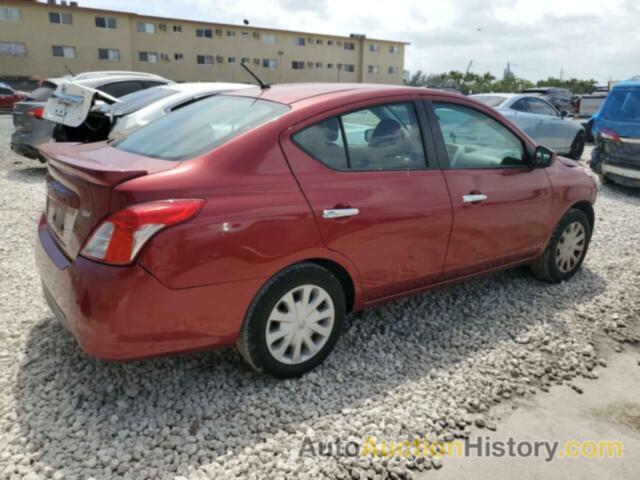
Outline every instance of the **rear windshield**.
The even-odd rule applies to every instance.
[[[228,96],[215,96],[189,105],[159,119],[112,144],[116,148],[127,152],[154,158],[179,161],[202,154],[242,134],[285,113],[290,108],[282,104],[251,98]]]
[[[486,105],[493,107],[497,107],[506,101],[507,99],[506,97],[494,95],[477,95],[472,97],[474,99]]]
[[[155,87],[130,93],[120,98],[121,103],[117,103],[113,105],[113,114],[116,116],[123,116],[137,111],[159,100],[166,98],[179,92],[178,90],[162,86],[164,87]]]
[[[55,87],[41,86],[32,91],[28,96],[27,100],[31,101],[46,102],[49,98],[55,89]]]
[[[640,121],[640,89],[614,89],[609,94],[603,106],[602,117],[609,120],[616,121],[627,121],[636,122]]]

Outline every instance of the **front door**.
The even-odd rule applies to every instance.
[[[534,169],[528,165],[525,144],[515,133],[493,117],[470,106],[455,103],[433,102],[434,120],[442,134],[440,152],[447,157],[448,167],[444,172],[451,197],[454,218],[452,232],[444,273],[445,278],[457,277],[507,264],[530,257],[542,248],[548,234],[548,222],[551,206],[551,184],[544,169]]]
[[[442,171],[436,167],[432,138],[423,139],[424,114],[419,104],[404,98],[372,106],[361,105],[325,114],[306,121],[283,135],[281,142],[290,165],[314,213],[324,245],[348,258],[359,271],[365,301],[371,301],[413,289],[438,280],[442,274],[452,219],[450,201]]]

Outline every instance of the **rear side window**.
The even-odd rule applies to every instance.
[[[120,82],[116,82],[103,85],[97,89],[117,98],[141,90],[146,87],[139,81],[122,81]]]
[[[365,171],[388,170],[421,169],[426,168],[426,162],[420,127],[414,105],[410,102],[375,106],[324,120],[298,132],[292,137],[294,142],[307,153],[330,168],[338,170]]]
[[[151,88],[134,92],[120,98],[121,103],[116,103],[113,107],[113,113],[117,116],[123,116],[137,111],[157,101],[168,97],[175,94],[179,93],[177,90],[166,87],[160,87],[158,88]]]
[[[640,121],[640,89],[635,90],[631,89],[614,89],[609,94],[603,106],[601,115],[603,118],[615,121],[629,121],[636,122]]]
[[[115,148],[132,153],[154,158],[179,161],[205,153],[252,129],[257,127],[287,112],[290,108],[285,105],[253,98],[226,96],[214,96],[192,104],[171,113],[135,131],[128,136],[112,144]]]

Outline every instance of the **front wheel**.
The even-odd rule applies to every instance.
[[[248,312],[237,343],[238,349],[245,359],[254,369],[281,378],[286,378],[299,376],[312,369],[322,362],[332,350],[342,330],[345,314],[345,297],[340,282],[331,272],[313,263],[301,263],[284,270],[269,281],[256,296]]]
[[[580,160],[584,151],[585,146],[586,136],[585,132],[579,132],[574,139],[572,143],[570,152],[568,156],[572,159],[576,160]]]
[[[577,209],[571,209],[562,218],[556,227],[547,247],[543,253],[531,266],[533,274],[539,279],[553,283],[559,283],[572,277],[581,267],[587,252],[591,236],[591,226],[585,213]]]

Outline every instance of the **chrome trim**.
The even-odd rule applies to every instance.
[[[355,208],[346,208],[342,209],[333,209],[323,210],[323,218],[327,219],[340,218],[354,216],[359,214],[359,209]]]
[[[466,203],[473,203],[483,201],[487,199],[487,195],[481,194],[471,194],[467,195],[463,195],[463,202]]]

